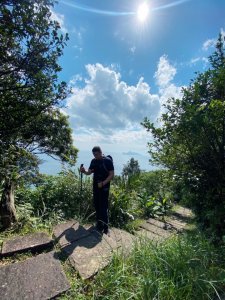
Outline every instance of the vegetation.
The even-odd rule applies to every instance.
[[[63,300],[73,299],[74,295],[79,299],[102,299],[106,300],[144,299],[144,300],[153,299],[173,300],[218,299],[222,294],[224,286],[225,270],[225,263],[223,254],[224,248],[216,248],[210,244],[202,234],[194,232],[168,240],[161,244],[156,245],[146,240],[141,241],[127,258],[116,255],[110,265],[104,270],[99,273],[93,281],[85,282],[80,281],[69,266],[65,266],[66,272],[72,283],[72,289],[64,295],[59,298]]]
[[[115,258],[114,263],[105,271],[104,275],[98,277],[95,287],[97,288],[98,295],[98,299],[167,299],[209,299],[214,295],[216,290],[223,286],[224,278],[224,269],[219,267],[219,263],[222,263],[220,255],[215,250],[203,237],[196,235],[194,236],[186,236],[170,240],[160,245],[154,245],[146,241],[144,241],[135,249],[130,257],[125,261],[121,259]],[[106,290],[110,291],[106,297],[105,293]]]
[[[0,152],[0,182],[2,186],[2,194],[0,206],[2,225],[8,228],[16,219],[16,213],[14,205],[14,191],[20,177],[26,173],[31,173],[35,167],[37,168],[39,161],[36,154],[44,153],[58,157],[62,160],[74,164],[76,160],[77,150],[73,145],[72,134],[67,117],[60,110],[69,91],[65,82],[58,82],[58,74],[61,69],[57,61],[62,54],[69,36],[61,34],[58,22],[51,20],[51,8],[54,4],[55,0],[26,1],[2,0],[0,6],[0,77],[1,81],[0,92],[0,141],[1,145]]]
[[[140,174],[141,171],[140,168],[138,161],[133,158],[131,158],[130,161],[128,161],[126,165],[124,165],[122,172],[122,176],[127,177],[128,177]]]
[[[189,196],[189,203],[196,213],[199,223],[219,240],[225,235],[225,224],[224,220],[225,208],[225,91],[224,87],[225,77],[225,60],[224,37],[220,35],[216,47],[215,53],[209,57],[210,65],[210,69],[203,73],[198,74],[196,78],[191,83],[189,87],[183,89],[183,95],[182,99],[170,99],[166,107],[166,111],[162,117],[162,127],[157,127],[146,118],[143,123],[144,127],[153,134],[153,142],[149,144],[149,152],[153,163],[162,165],[170,170],[183,185],[188,192]]]

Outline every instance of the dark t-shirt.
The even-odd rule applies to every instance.
[[[100,160],[94,159],[91,161],[89,169],[93,170],[94,175],[93,179],[94,187],[97,186],[97,183],[100,182],[104,181],[108,176],[109,175],[109,171],[113,171],[114,169],[113,163],[111,159],[106,157],[104,157]],[[107,183],[105,186],[105,187],[109,187],[111,183]]]

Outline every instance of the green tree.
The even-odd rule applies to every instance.
[[[180,177],[192,193],[192,205],[197,215],[198,219],[204,227],[216,233],[217,237],[221,237],[225,232],[225,225],[224,221],[225,209],[225,83],[225,61],[224,38],[220,34],[216,47],[215,53],[209,57],[210,67],[206,72],[197,74],[196,79],[192,81],[189,87],[183,89],[183,95],[182,99],[169,99],[166,107],[167,111],[162,116],[162,123],[161,127],[157,127],[146,118],[142,124],[153,136],[153,142],[149,144],[149,151],[153,163],[162,165],[172,170],[174,174]]]
[[[124,165],[122,172],[122,176],[127,176],[129,177],[140,174],[140,168],[138,160],[136,160],[133,158],[131,158],[130,161],[126,162],[128,163]]]
[[[42,0],[36,1],[20,0],[2,0],[0,4],[0,141],[1,145],[0,154],[0,182],[3,189],[0,208],[3,227],[8,227],[16,218],[14,203],[14,190],[18,177],[26,171],[31,170],[25,166],[38,166],[37,154],[45,153],[72,164],[76,162],[77,150],[73,145],[72,136],[67,117],[59,110],[64,104],[64,100],[70,91],[65,82],[59,82],[58,74],[61,70],[58,60],[63,53],[63,49],[68,39],[68,35],[62,35],[60,31],[60,24],[51,18],[51,10],[54,5],[55,0]]]

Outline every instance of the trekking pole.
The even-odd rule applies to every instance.
[[[81,189],[80,189],[82,193],[82,184],[83,178],[83,174],[84,173],[80,172],[81,184]],[[83,164],[81,164],[80,168],[84,167],[83,166]]]

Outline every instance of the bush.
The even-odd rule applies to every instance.
[[[25,203],[30,203],[33,208],[34,215],[46,219],[50,217],[55,214],[61,216],[61,218],[69,219],[70,218],[85,218],[93,212],[92,201],[92,187],[91,180],[87,177],[83,182],[83,187],[81,192],[81,183],[79,178],[74,172],[70,171],[66,172],[65,171],[56,176],[43,175],[41,181],[37,187],[32,187],[28,188],[24,187],[18,189],[16,195],[16,202],[19,207]]]

